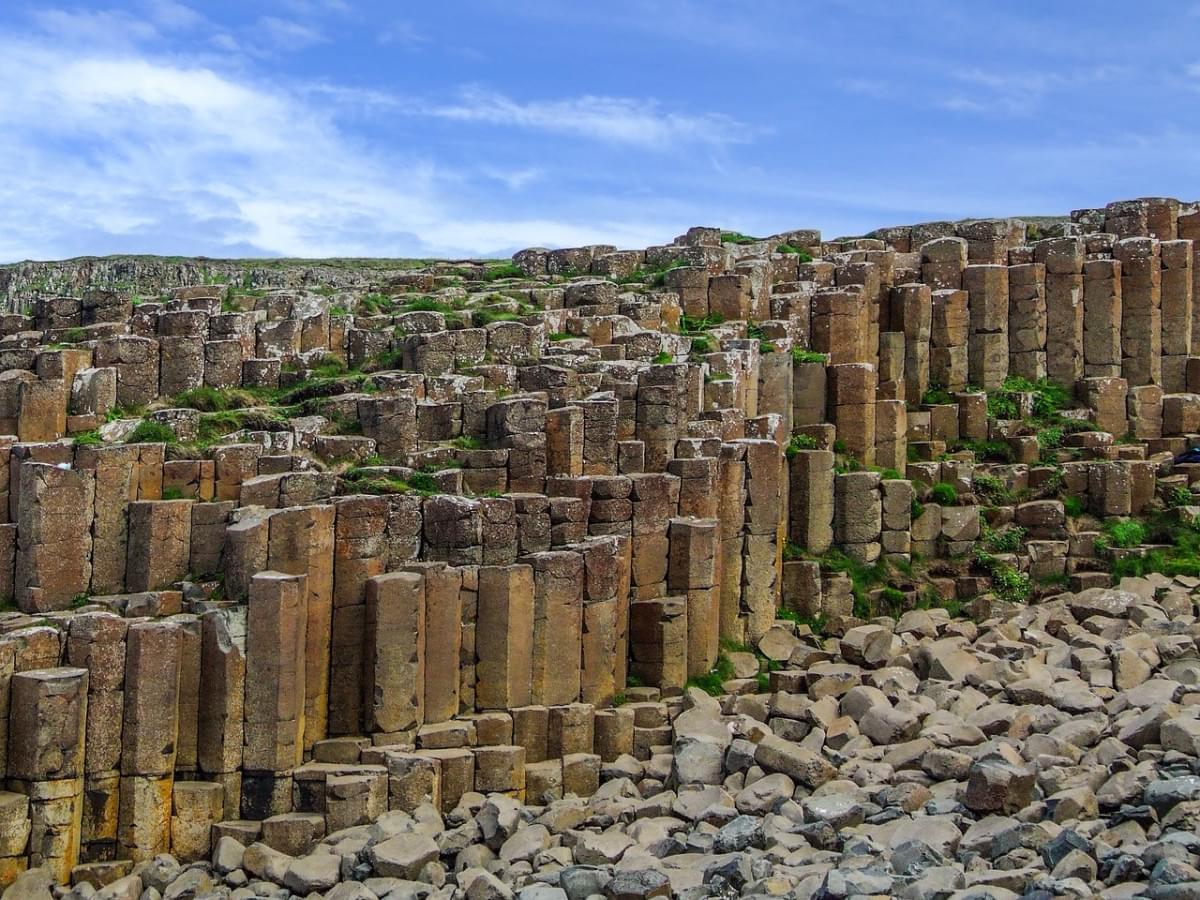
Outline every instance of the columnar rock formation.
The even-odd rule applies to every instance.
[[[1067,774],[1033,783],[1035,770],[1076,765],[1101,740],[1195,754],[1189,725],[1159,730],[1184,705],[1196,658],[1193,582],[1177,581],[1160,607],[1060,599],[1034,611],[1016,604],[1062,594],[1110,597],[1111,570],[1188,574],[1185,549],[1147,546],[1192,525],[1199,464],[1175,459],[1200,441],[1200,210],[1157,198],[1076,212],[1045,236],[1013,219],[915,225],[832,242],[802,230],[758,240],[701,227],[657,248],[525,249],[504,266],[470,263],[401,267],[61,264],[5,270],[0,282],[14,310],[0,321],[0,595],[12,604],[0,622],[0,883],[40,866],[55,880],[106,884],[165,852],[190,862],[253,844],[220,874],[244,870],[300,894],[366,875],[428,879],[469,845],[396,823],[475,814],[492,852],[519,834],[509,801],[541,807],[630,776],[648,805],[667,785],[690,822],[716,826],[687,849],[762,848],[762,827],[744,840],[723,813],[701,813],[731,783],[740,812],[773,813],[802,800],[794,831],[810,848],[833,849],[828,832],[871,817],[808,796],[837,775],[918,795],[942,819],[956,788],[914,789],[960,782],[970,815],[1027,811],[1036,799],[1053,822],[1097,819]],[[1066,720],[996,716],[944,738],[937,717],[983,709],[998,677],[1014,702],[1094,714],[1170,660],[1191,660],[1160,695],[1114,710],[1090,738],[1064,733],[1039,745],[1028,732],[1067,728]],[[381,820],[389,822],[325,877],[306,854],[326,836]],[[574,862],[617,862],[585,819],[549,831],[574,833]],[[1065,671],[1094,698],[1064,707],[1050,686]],[[750,862],[716,875],[735,888],[767,879]],[[663,886],[649,876],[609,894],[638,897]],[[1150,710],[1132,741],[1126,708]],[[695,685],[732,695],[711,708]],[[874,617],[910,612],[909,629]],[[479,876],[478,897],[505,891]]]

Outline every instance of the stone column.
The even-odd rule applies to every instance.
[[[949,289],[957,290],[963,288],[963,270],[967,267],[968,253],[968,245],[966,240],[956,237],[941,237],[920,245],[921,267],[921,280],[934,290]]]
[[[328,733],[330,648],[333,602],[334,529],[335,509],[331,504],[284,508],[270,518],[267,567],[273,571],[306,576],[306,653],[304,699],[304,750],[309,750],[316,741],[324,739]]]
[[[633,587],[638,598],[664,596],[668,556],[667,523],[678,511],[680,480],[672,475],[659,472],[649,472],[630,476],[632,489]]]
[[[1192,320],[1191,341],[1189,352],[1191,356],[1200,356],[1200,296],[1200,212],[1178,216],[1178,238],[1192,240],[1192,258],[1190,268],[1192,280]]]
[[[934,291],[932,295],[932,310],[930,368],[930,383],[950,391],[960,391],[966,387],[968,376],[968,347],[969,317],[966,291],[946,289]]]
[[[1047,353],[1047,375],[1051,380],[1072,389],[1075,381],[1083,375],[1083,342],[1084,328],[1083,275],[1084,249],[1081,239],[1068,237],[1042,241],[1035,245],[1035,259],[1046,266],[1046,295],[1048,324]]]
[[[560,474],[578,476],[583,473],[584,455],[584,412],[579,406],[570,405],[547,411],[547,475]]]
[[[352,496],[337,499],[335,507],[333,575],[333,606],[331,618],[329,701],[328,732],[335,735],[358,734],[362,727],[362,652],[365,630],[365,592],[368,579],[383,572],[386,564],[385,537],[388,515],[388,503],[385,497]]]
[[[197,757],[200,769],[208,778],[223,785],[223,818],[236,819],[240,816],[241,773],[244,735],[246,662],[245,649],[247,616],[245,607],[206,612],[201,619],[201,680],[197,735]]]
[[[869,318],[868,300],[861,285],[849,285],[844,287],[821,289],[813,296],[811,344],[813,351],[827,354],[831,365],[867,362],[870,323]]]
[[[929,285],[914,283],[894,286],[890,292],[890,326],[892,330],[904,333],[904,397],[895,399],[906,399],[915,403],[920,401],[930,384],[930,346],[933,318],[932,293]]]
[[[91,576],[92,525],[95,482],[93,474],[43,463],[25,462],[20,465],[20,487],[14,587],[17,604],[24,612],[35,613],[68,609],[75,596],[88,593]]]
[[[675,443],[682,431],[680,403],[687,372],[687,365],[653,365],[640,371],[638,377],[636,438],[645,444],[645,466],[648,471],[661,472],[674,454]]]
[[[106,859],[115,855],[118,821],[117,811],[122,743],[127,620],[110,613],[90,612],[72,616],[67,643],[67,660],[71,665],[88,670],[86,738],[84,769],[85,810],[81,838],[82,854],[85,859]]]
[[[368,732],[397,737],[399,743],[410,741],[424,720],[425,673],[425,588],[423,575],[412,572],[394,572],[373,577],[366,584],[366,629],[364,693],[364,707]]]
[[[476,632],[476,706],[481,710],[510,708],[530,705],[531,689],[534,579],[532,566],[526,564],[479,567]]]
[[[894,469],[902,474],[905,470],[907,465],[907,408],[904,400],[877,400],[875,410],[876,428],[875,463],[878,467]]]
[[[191,548],[191,500],[156,500],[130,503],[128,508],[129,528],[125,581],[127,590],[132,592],[162,589],[185,578],[189,571]]]
[[[581,648],[581,701],[603,707],[610,704],[614,696],[624,685],[624,678],[618,684],[616,656],[625,652],[621,642],[628,623],[621,620],[621,612],[627,609],[627,592],[625,602],[621,600],[621,539],[615,536],[591,537],[579,547],[584,563],[584,585]]]
[[[405,569],[424,575],[424,681],[423,723],[435,723],[447,721],[458,714],[460,685],[459,662],[461,653],[463,609],[462,600],[463,571],[440,564],[419,564]]]
[[[1147,385],[1162,385],[1162,328],[1160,250],[1158,241],[1150,238],[1131,237],[1118,241],[1113,250],[1114,256],[1121,264],[1122,322],[1122,375],[1132,388]]]
[[[777,443],[769,439],[746,439],[737,442],[745,447],[746,493],[742,574],[742,590],[740,615],[745,619],[745,643],[755,644],[773,623],[779,601],[782,558],[779,544],[781,525],[786,521],[784,504],[785,488],[784,458]]]
[[[11,678],[9,770],[9,789],[29,797],[29,866],[45,866],[59,883],[66,883],[79,858],[87,707],[88,670],[63,667],[19,672]]]
[[[178,624],[162,620],[134,622],[127,631],[124,717],[122,731],[121,776],[117,846],[120,857],[141,861],[170,850],[169,815],[179,731],[179,691],[181,667],[182,630]]]
[[[882,529],[882,515],[879,489],[880,477],[877,472],[851,472],[837,475],[835,479],[835,496],[834,527],[835,539],[848,555],[862,563],[870,564],[876,561],[881,553],[880,536]]]
[[[1193,321],[1192,242],[1188,240],[1163,241],[1159,246],[1162,265],[1161,278],[1161,295],[1163,388],[1166,393],[1178,393],[1186,390],[1186,367],[1191,345]]]
[[[866,364],[847,364],[829,366],[829,405],[832,419],[837,431],[837,438],[845,447],[845,452],[866,466],[874,465],[875,436],[876,373],[873,366]]]
[[[795,453],[790,463],[789,522],[788,535],[790,542],[815,555],[823,554],[832,546],[833,536],[834,453],[824,450],[802,450]]]
[[[1087,260],[1084,264],[1084,377],[1120,377],[1122,364],[1122,324],[1121,263],[1115,259]]]
[[[688,638],[687,629],[686,601],[679,597],[635,601],[631,606],[630,637],[630,670],[646,685],[659,687],[665,695],[679,694],[686,682],[688,666],[687,657]]]
[[[533,591],[531,663],[531,700],[533,704],[550,705],[576,702],[580,691],[580,676],[584,573],[583,557],[578,552],[562,550],[536,553],[520,560],[532,566],[534,582]]]
[[[291,770],[302,761],[304,732],[307,601],[306,576],[266,571],[256,574],[251,581],[247,618],[244,721],[242,817],[261,818],[291,810]]]
[[[688,636],[687,651],[687,673],[689,677],[704,675],[715,666],[719,650],[720,625],[716,589],[716,564],[718,549],[718,524],[716,520],[679,517],[670,520],[669,532],[670,546],[667,588],[670,594],[686,598],[686,612]]]
[[[1011,374],[1033,381],[1046,377],[1047,371],[1046,347],[1048,334],[1048,320],[1046,290],[1046,266],[1042,263],[1028,263],[1008,268],[1009,298],[1008,322],[1009,340],[1009,370]]]
[[[740,618],[742,589],[746,488],[745,446],[740,443],[724,443],[721,448],[718,470],[718,513],[720,548],[719,570],[721,574],[719,585],[720,637],[740,643],[744,642],[744,621]]]
[[[1008,323],[1009,317],[1009,290],[1008,267],[984,264],[966,266],[963,271],[962,286],[967,291],[970,323],[970,334],[968,340],[968,374],[971,382],[989,390],[1000,386],[1008,375],[1009,355]]]

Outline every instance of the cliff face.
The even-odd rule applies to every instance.
[[[200,258],[137,256],[87,257],[58,261],[26,261],[0,267],[0,300],[6,312],[26,312],[34,299],[47,296],[79,296],[87,290],[104,289],[149,298],[174,288],[211,284],[230,284],[259,289],[312,287],[322,285],[338,288],[358,287],[375,280],[385,280],[410,268],[412,264],[404,260],[219,260]]]

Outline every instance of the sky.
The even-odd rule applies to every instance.
[[[759,235],[815,226],[829,238],[891,225],[960,217],[1050,215],[1138,196],[1200,197],[1200,3],[1008,2],[725,0],[447,0],[437,3],[330,0],[99,0],[85,4],[0,0],[0,262],[120,253],[228,256],[505,256],[522,247],[611,243],[627,249],[662,243],[700,223]]]

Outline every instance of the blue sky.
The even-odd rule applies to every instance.
[[[0,261],[128,252],[211,255],[501,256],[523,246],[603,242],[633,247],[666,242],[692,224],[711,224],[757,234],[814,226],[830,237],[892,224],[967,216],[1054,214],[1138,195],[1200,197],[1200,4],[1107,2],[812,2],[665,0],[449,0],[440,4],[297,0],[188,3],[184,0],[102,0],[84,5],[2,0],[0,18]]]

